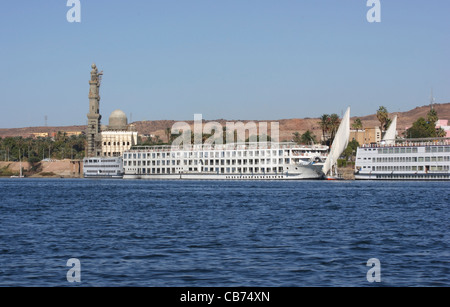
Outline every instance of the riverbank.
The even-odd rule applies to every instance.
[[[50,161],[52,162],[43,161],[33,164],[26,162],[22,162],[23,173],[25,177],[38,178],[82,178],[82,168],[83,166],[81,161],[75,161],[67,159],[65,160]],[[20,174],[20,162],[10,162],[0,161],[0,177],[8,177]],[[355,179],[353,166],[347,166],[349,167],[339,168],[339,171],[345,180],[353,180]]]
[[[0,161],[0,177],[8,177],[20,174],[20,164],[22,167],[22,172],[24,176],[34,178],[78,178],[82,177],[82,162],[65,159],[66,160],[48,161],[43,161],[36,163],[32,164],[27,162],[10,162]]]

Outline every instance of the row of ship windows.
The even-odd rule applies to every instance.
[[[368,166],[364,166],[358,169],[369,169],[373,171],[449,171],[450,167],[447,165],[443,165],[439,166],[371,166],[373,167]]]
[[[267,173],[283,173],[283,167],[263,168],[239,168],[233,167],[229,168],[208,167],[200,169],[190,168],[187,170],[190,172],[211,172],[224,174],[227,173],[234,173],[239,174],[243,173],[247,174],[260,173],[264,174]],[[182,171],[181,168],[137,168],[139,169],[133,168],[135,169],[126,169],[126,173],[152,174],[178,174],[183,173],[183,169]]]
[[[153,165],[151,166],[180,165],[246,165],[273,164],[283,164],[283,160],[285,164],[290,164],[291,160],[289,157],[284,159],[253,159],[223,160],[225,159],[217,160],[203,160],[205,161],[197,160],[156,160],[147,161],[143,160],[133,161],[124,160],[124,166],[148,166]]]
[[[164,158],[181,158],[179,157],[188,158],[223,158],[255,156],[255,157],[262,156],[262,157],[267,156],[283,156],[283,150],[258,150],[254,151],[232,151],[198,152],[195,151],[191,152],[183,152],[177,151],[177,152],[137,153],[124,153],[124,159],[147,159]],[[285,154],[289,154],[289,150],[285,150]]]
[[[112,164],[110,165],[106,164],[102,164],[100,165],[85,165],[82,167],[87,168],[98,168],[96,169],[101,168],[120,168],[122,167],[118,164]]]
[[[113,159],[104,159],[100,160],[96,159],[88,159],[90,160],[86,160],[86,162],[91,163],[117,163],[117,160]]]
[[[358,157],[358,160],[367,160],[371,161],[375,163],[388,162],[439,162],[450,161],[450,156],[434,156],[432,157],[391,157],[369,158],[364,158]]]
[[[397,154],[414,153],[418,153],[418,148],[416,147],[411,147],[413,148],[407,147],[390,147],[388,148],[378,148],[378,154]],[[425,153],[429,153],[450,152],[450,146],[443,146],[437,147],[425,147]]]
[[[115,174],[120,172],[118,171],[108,171],[102,170],[104,171],[100,170],[99,171],[95,170],[86,170],[85,174],[86,173],[91,173],[100,174],[98,173],[107,174]]]
[[[446,175],[433,175],[425,174],[427,175],[421,174],[415,175],[417,174],[411,175],[390,174],[388,175],[377,175],[376,178],[379,179],[438,179],[436,180],[443,179],[448,179],[450,178],[450,174]]]

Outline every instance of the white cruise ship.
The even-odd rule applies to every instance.
[[[358,148],[357,152],[356,161],[355,179],[386,180],[450,180],[450,139],[442,139],[434,140],[407,140],[400,142],[388,143],[382,143],[375,145],[370,145]]]
[[[123,161],[122,157],[93,157],[87,158],[87,157],[83,159],[83,174],[84,178],[110,178],[119,179],[123,178]]]
[[[292,143],[239,143],[214,145],[168,146],[148,146],[136,147],[123,153],[124,179],[195,179],[224,180],[284,180],[319,179],[323,177],[322,167],[327,157],[328,146],[320,145],[303,146]]]

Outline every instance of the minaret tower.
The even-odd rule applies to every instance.
[[[99,90],[103,73],[104,72],[98,72],[95,62],[92,66],[91,74],[91,78],[89,82],[90,87],[89,94],[89,112],[87,115],[88,120],[87,131],[87,140],[88,144],[87,151],[87,157],[101,156],[102,149],[101,148],[101,123],[100,125],[101,116],[99,112],[99,105],[100,99]]]

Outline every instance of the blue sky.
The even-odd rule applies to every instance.
[[[165,119],[192,120],[194,113],[201,113],[206,120],[220,119],[237,120],[241,119],[272,120],[288,118],[318,117],[325,113],[341,113],[349,105],[352,109],[352,115],[361,116],[374,113],[382,104],[392,112],[408,110],[428,103],[432,87],[437,103],[450,102],[450,2],[446,0],[381,0],[381,23],[368,23],[366,0],[157,0],[129,0],[125,1],[103,0],[81,0],[81,23],[70,23],[66,21],[67,0],[17,0],[3,2],[0,12],[0,128],[44,126],[44,116],[48,115],[48,125],[64,125],[85,124],[88,105],[90,66],[94,61],[104,73],[101,95],[102,123],[106,124],[110,113],[117,108],[132,116],[132,121]]]

